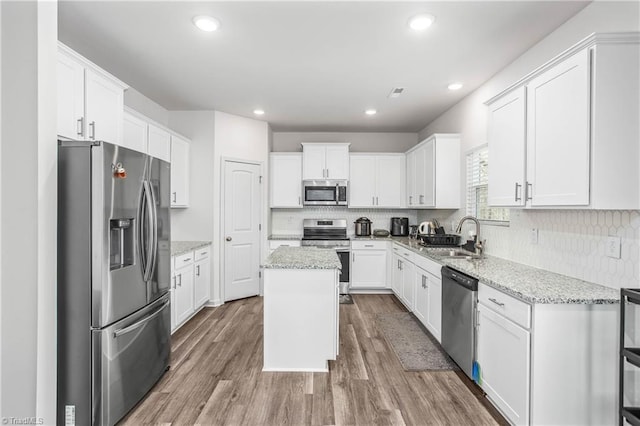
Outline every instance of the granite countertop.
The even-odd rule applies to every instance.
[[[310,247],[279,247],[268,257],[262,266],[267,269],[341,269],[341,264],[335,250]]]
[[[559,274],[491,256],[486,256],[480,260],[452,259],[447,257],[447,252],[451,249],[424,247],[418,244],[416,240],[405,238],[396,238],[392,240],[416,253],[476,278],[488,285],[529,303],[538,304],[604,304],[619,303],[619,290]]]
[[[184,254],[189,252],[206,246],[211,245],[211,241],[171,241],[171,256],[175,256]]]

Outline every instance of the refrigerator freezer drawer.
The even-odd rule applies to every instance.
[[[95,425],[113,425],[125,415],[132,407],[136,405],[161,377],[168,367],[170,352],[170,299],[168,293],[144,309],[106,328],[92,332],[93,421]]]

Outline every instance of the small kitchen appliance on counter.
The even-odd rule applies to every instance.
[[[409,238],[416,239],[418,236],[418,225],[410,225],[409,228]]]
[[[409,236],[409,226],[407,217],[391,217],[391,236]]]
[[[371,227],[372,223],[368,218],[364,217],[360,217],[354,222],[355,226],[355,235],[358,236],[370,236],[371,234]]]

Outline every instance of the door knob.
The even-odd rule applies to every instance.
[[[232,241],[232,237],[226,237],[226,241],[229,241],[227,242]]]

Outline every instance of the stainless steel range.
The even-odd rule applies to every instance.
[[[303,224],[303,236],[301,245],[335,250],[341,262],[341,268],[339,280],[340,284],[340,294],[349,294],[350,272],[350,241],[347,235],[347,219],[304,219]]]

